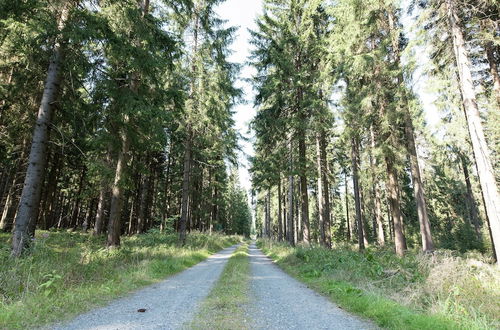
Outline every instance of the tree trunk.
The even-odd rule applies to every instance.
[[[363,221],[361,211],[361,203],[359,187],[359,178],[358,174],[359,158],[359,154],[358,141],[354,136],[351,140],[351,145],[352,149],[351,152],[351,156],[353,175],[353,185],[355,201],[356,219],[358,230],[358,245],[360,250],[365,250],[364,238],[363,225]]]
[[[382,217],[382,213],[380,193],[380,188],[377,177],[376,172],[376,160],[371,153],[370,156],[370,166],[372,178],[373,182],[372,185],[374,200],[374,212],[375,220],[377,228],[376,233],[377,237],[377,241],[380,246],[385,246],[385,238]],[[372,126],[370,126],[370,132],[371,150],[375,150],[376,145],[375,140],[375,134]]]
[[[447,13],[453,39],[454,52],[459,75],[459,83],[463,102],[476,165],[483,196],[485,203],[485,207],[490,227],[491,238],[494,249],[496,260],[500,253],[500,198],[497,187],[490,158],[490,151],[485,139],[483,128],[477,104],[476,99],[471,72],[471,64],[467,52],[463,35],[461,30],[457,13],[456,4],[454,0],[447,0]]]
[[[35,221],[34,217],[38,214],[38,210],[40,202],[42,184],[46,166],[47,148],[49,133],[49,127],[55,102],[58,94],[60,79],[60,69],[62,61],[62,49],[60,40],[56,39],[54,46],[53,53],[49,66],[43,94],[36,121],[25,179],[15,223],[15,227],[12,240],[12,256],[19,257],[29,242],[28,227],[30,222]],[[63,8],[58,26],[59,32],[63,29],[68,17],[69,11],[69,4]]]
[[[328,182],[328,176],[326,154],[326,143],[323,129],[319,129],[321,130],[316,134],[317,158],[318,182],[318,191],[317,193],[320,230],[321,244],[331,249],[330,217],[330,200]]]
[[[271,213],[270,215],[271,210],[270,203],[271,197],[271,193],[270,188],[268,188],[266,197],[265,202],[266,207],[265,218],[265,233],[268,239],[269,238],[270,240],[271,236]]]
[[[98,202],[97,211],[94,228],[93,235],[97,236],[101,236],[103,227],[105,214],[106,197],[108,188],[107,185],[104,180],[101,183],[101,187],[100,189]]]
[[[350,223],[349,204],[348,193],[348,177],[347,170],[345,170],[344,175],[345,195],[345,202],[346,214],[347,238],[348,242],[350,242],[352,238],[353,234],[352,231],[352,227]]]
[[[395,247],[397,255],[403,256],[407,248],[406,246],[406,242],[403,231],[403,224],[401,211],[400,206],[399,194],[398,181],[396,170],[393,164],[393,160],[388,156],[386,156],[387,176],[387,188],[391,214],[393,219],[394,233]]]
[[[289,160],[289,178],[288,182],[289,186],[288,191],[289,197],[288,195],[289,208],[287,220],[287,228],[288,226],[287,238],[288,242],[293,246],[295,245],[294,228],[294,188],[293,164],[293,145],[292,140],[290,137]]]
[[[282,211],[281,206],[282,208],[281,202],[282,198],[281,179],[281,173],[279,173],[278,184],[278,193],[277,191],[278,197],[277,203],[278,207],[278,220],[277,218],[278,224],[278,241],[282,241],[283,239],[283,232],[282,215]]]
[[[110,248],[115,248],[120,246],[121,224],[121,216],[122,210],[124,189],[123,186],[123,181],[125,174],[125,170],[127,162],[129,150],[129,140],[126,128],[122,128],[120,134],[122,146],[119,152],[116,167],[114,180],[112,190],[111,202],[108,226],[107,246]],[[125,119],[125,124],[128,124],[128,118]]]
[[[467,199],[467,207],[469,215],[470,223],[473,225],[478,239],[481,240],[481,229],[479,220],[477,207],[475,201],[473,194],[472,187],[470,180],[470,178],[466,156],[462,154],[459,155],[460,158],[464,176],[465,181],[467,190],[466,201]]]
[[[75,196],[75,204],[73,210],[71,220],[72,226],[75,230],[77,228],[78,224],[79,211],[81,200],[81,194],[83,187],[84,181],[86,174],[86,169],[85,166],[82,170],[80,177],[78,189]]]
[[[425,252],[432,252],[434,249],[434,245],[431,233],[426,203],[424,196],[424,188],[421,177],[416,148],[414,129],[408,102],[406,91],[403,86],[401,98],[402,113],[403,113],[405,124],[404,130],[406,142],[406,148],[409,156],[412,179],[412,183],[419,222],[422,245],[422,250]],[[393,45],[395,61],[400,64],[399,34],[392,32],[392,45]],[[389,26],[391,31],[396,32],[395,25],[395,20],[392,7],[388,11]],[[401,70],[398,76],[398,83],[404,85],[404,79]]]
[[[182,193],[181,210],[181,214],[179,226],[179,235],[180,242],[183,246],[186,241],[186,232],[187,222],[189,221],[188,216],[189,211],[188,207],[190,191],[191,164],[191,132],[189,132],[184,144],[184,155],[183,176]]]
[[[150,181],[150,177],[149,175],[141,180],[142,182],[140,192],[140,198],[138,215],[136,233],[139,234],[143,233],[145,228],[145,224],[147,220],[148,197],[151,182]]]
[[[299,155],[300,177],[300,184],[301,206],[301,220],[303,240],[306,243],[310,244],[310,240],[309,209],[309,205],[307,185],[307,165],[305,137],[305,132],[301,130],[301,134],[299,134]]]

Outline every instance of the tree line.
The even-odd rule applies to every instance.
[[[180,242],[184,243],[187,231],[196,230],[248,234],[250,217],[246,193],[240,186],[236,172],[239,135],[233,126],[232,107],[239,101],[241,92],[235,85],[240,66],[227,60],[235,31],[216,15],[215,8],[222,0],[24,0],[0,2],[0,208],[0,230],[12,232],[12,256],[20,256],[34,237],[36,229],[79,229],[99,235],[107,234],[107,247],[119,247],[121,235],[141,233],[152,228],[180,232]]]
[[[370,244],[382,246],[390,244],[401,257],[409,247],[419,246],[425,252],[431,252],[438,247],[465,251],[475,249],[498,256],[500,252],[500,200],[498,189],[500,178],[499,138],[500,116],[500,80],[498,72],[500,57],[500,6],[492,1],[446,0],[407,1],[404,8],[399,1],[357,0],[264,0],[264,12],[252,34],[253,52],[251,60],[257,72],[253,78],[258,112],[252,123],[256,136],[256,153],[252,160],[252,179],[257,202],[257,221],[261,235],[296,244],[317,242],[329,248],[333,242],[357,242],[360,251]],[[426,123],[423,103],[416,91],[417,80],[426,81],[425,97],[434,99],[433,107],[425,110],[442,119],[434,132]]]

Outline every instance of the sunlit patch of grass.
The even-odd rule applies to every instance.
[[[259,246],[269,255],[286,271],[316,290],[326,295],[345,309],[371,319],[384,328],[399,329],[482,329],[500,328],[500,272],[497,266],[489,264],[479,255],[466,255],[460,256],[450,251],[438,251],[431,255],[425,255],[411,251],[403,258],[396,257],[391,249],[369,249],[363,254],[345,247],[340,247],[329,250],[322,248],[291,247],[287,245],[268,241],[259,241]]]
[[[109,301],[130,291],[163,279],[168,276],[183,270],[203,260],[212,253],[240,241],[240,237],[191,233],[188,237],[186,246],[178,247],[177,235],[167,235],[156,231],[141,235],[122,238],[122,248],[110,251],[104,247],[104,238],[77,232],[39,232],[30,252],[20,259],[10,258],[10,235],[0,233],[0,329],[30,328],[65,319]]]
[[[202,304],[199,311],[192,322],[187,325],[190,329],[245,329],[249,328],[245,318],[245,307],[248,303],[250,264],[248,254],[248,245],[245,243],[239,247],[233,254],[226,265],[220,278],[216,284]]]

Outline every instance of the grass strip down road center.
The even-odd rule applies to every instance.
[[[188,328],[195,329],[245,329],[249,328],[249,322],[246,320],[245,307],[249,302],[249,297],[250,263],[248,253],[248,244],[242,243],[233,254],[226,265],[221,276],[207,297],[203,302],[193,320],[188,324]]]

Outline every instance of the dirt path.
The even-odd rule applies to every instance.
[[[374,325],[349,314],[335,305],[326,298],[316,293],[288,275],[278,267],[252,243],[249,251],[252,275],[250,286],[253,296],[253,303],[249,311],[249,318],[255,323],[250,327],[254,329],[377,329]]]
[[[208,294],[210,290],[219,277],[226,263],[237,246],[233,246],[213,255],[206,260],[166,280],[138,291],[123,298],[117,300],[102,308],[96,309],[79,316],[67,324],[54,326],[50,329],[68,330],[73,329],[92,329],[107,330],[118,329],[122,330],[129,329],[180,329],[185,322],[190,320],[196,311],[198,306]],[[138,312],[138,309],[146,309],[146,312]]]

